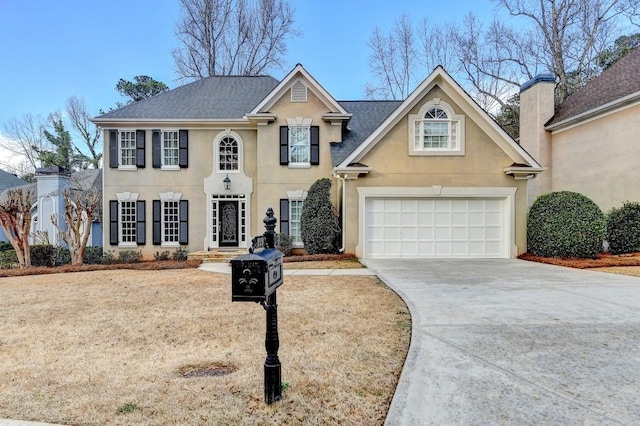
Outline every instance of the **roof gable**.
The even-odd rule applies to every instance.
[[[345,167],[353,163],[359,163],[368,152],[397,124],[408,115],[415,106],[423,102],[426,95],[436,86],[440,87],[462,110],[465,115],[469,117],[517,164],[541,169],[541,165],[520,146],[482,109],[442,67],[438,66],[405,100],[356,148],[337,166]]]
[[[242,119],[278,84],[277,80],[269,76],[211,76],[185,85],[126,106],[122,108],[96,117],[93,121],[100,122],[123,120],[209,120]]]
[[[640,98],[640,48],[637,48],[628,54],[576,92],[568,97],[564,102],[557,107],[554,115],[546,126],[552,126],[583,115],[595,110],[603,109],[614,104],[622,103],[630,97]]]
[[[280,82],[251,112],[249,115],[254,115],[269,112],[271,107],[279,100],[286,95],[290,88],[300,80],[302,80],[310,91],[326,106],[328,112],[348,115],[347,111],[307,72],[301,64],[297,64],[291,72],[286,76]]]

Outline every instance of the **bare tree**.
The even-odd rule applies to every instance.
[[[287,0],[181,0],[182,14],[176,25],[175,31],[181,46],[172,52],[175,61],[176,71],[180,78],[194,79],[217,75],[258,75],[274,68],[281,68],[287,51],[286,40],[299,34],[294,27],[294,11]]]
[[[31,266],[30,247],[28,239],[31,223],[31,206],[34,195],[32,191],[19,188],[13,188],[7,190],[4,197],[0,202],[0,223],[9,241],[12,245],[16,253],[20,267],[25,268]]]
[[[39,152],[50,150],[51,148],[44,134],[47,124],[45,119],[38,115],[26,114],[21,119],[13,118],[4,124],[4,132],[7,137],[2,144],[2,147],[14,154],[25,158],[32,170],[35,170],[40,164]]]
[[[404,14],[395,22],[388,36],[383,34],[380,28],[376,27],[368,43],[372,51],[370,58],[370,67],[377,80],[377,84],[367,84],[365,88],[366,96],[370,98],[381,97],[385,99],[404,99],[416,87],[416,71],[415,66],[418,62],[414,59],[417,55],[415,30],[408,15]]]
[[[510,26],[497,19],[485,25],[473,14],[466,15],[462,23],[457,25],[431,26],[424,24],[420,32],[421,48],[411,68],[420,70],[419,63],[425,64],[424,75],[431,71],[435,60],[451,73],[483,108],[491,112],[506,106],[506,101],[517,92],[521,84],[541,72],[552,72],[558,79],[558,103],[599,72],[597,58],[620,35],[624,27],[640,17],[640,0],[492,0],[513,18]],[[378,89],[377,94],[384,93],[379,87],[385,87],[391,94],[400,89],[398,82],[389,76],[402,75],[406,64],[400,54],[403,50],[394,45],[398,42],[397,25],[386,38],[377,28],[372,36],[370,65],[377,83],[371,86]],[[412,24],[404,22],[402,26],[407,27]]]
[[[553,73],[558,79],[558,101],[560,102],[570,93],[572,86],[580,86],[597,74],[597,56],[619,36],[621,25],[639,17],[640,9],[640,0],[558,0],[550,1],[528,0],[493,0],[513,17],[522,18],[528,31],[518,31],[518,37],[509,38],[509,42],[528,55],[516,60],[515,64],[523,69],[531,69],[537,67],[544,67]],[[570,73],[581,79],[577,83],[570,81]],[[507,61],[511,59],[502,55],[498,60]]]
[[[82,152],[85,147],[91,155],[87,156],[92,168],[96,169],[100,168],[100,163],[102,156],[101,131],[99,127],[93,124],[90,120],[91,117],[87,110],[87,108],[83,98],[73,96],[68,98],[65,105],[65,109],[72,127],[82,140],[84,146],[81,148],[76,145],[77,150]]]
[[[58,221],[58,217],[55,213],[51,215],[51,221],[64,241],[68,244],[71,256],[71,263],[75,265],[82,265],[84,255],[90,234],[94,213],[98,207],[101,200],[100,196],[95,190],[87,193],[77,192],[72,196],[71,191],[65,190],[63,195],[65,206],[64,220],[67,225],[67,230],[62,230],[59,225]]]

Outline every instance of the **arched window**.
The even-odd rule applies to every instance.
[[[411,130],[413,143],[410,149],[412,155],[464,155],[464,116],[454,114],[450,106],[446,102],[436,99],[425,104],[421,109],[419,114],[412,115],[413,125]]]
[[[219,170],[224,171],[237,171],[239,166],[239,146],[238,141],[234,138],[230,136],[226,136],[220,139],[218,153],[219,151]]]

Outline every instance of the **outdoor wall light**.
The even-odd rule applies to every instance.
[[[227,190],[227,191],[231,189],[231,181],[228,175],[228,173],[223,181],[224,187],[224,189]]]

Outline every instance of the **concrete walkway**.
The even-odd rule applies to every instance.
[[[386,421],[389,425],[640,425],[640,278],[552,266],[517,260],[439,260],[369,260],[365,262],[380,278],[403,298],[411,311],[413,328],[410,350]]]
[[[371,276],[376,274],[372,270],[365,268],[361,268],[357,269],[284,269],[283,273],[285,276],[290,275],[309,275],[316,276],[337,275],[341,275],[345,276],[350,275],[366,275]],[[229,263],[225,263],[205,262],[200,265],[199,269],[218,273],[231,274],[231,268]]]

